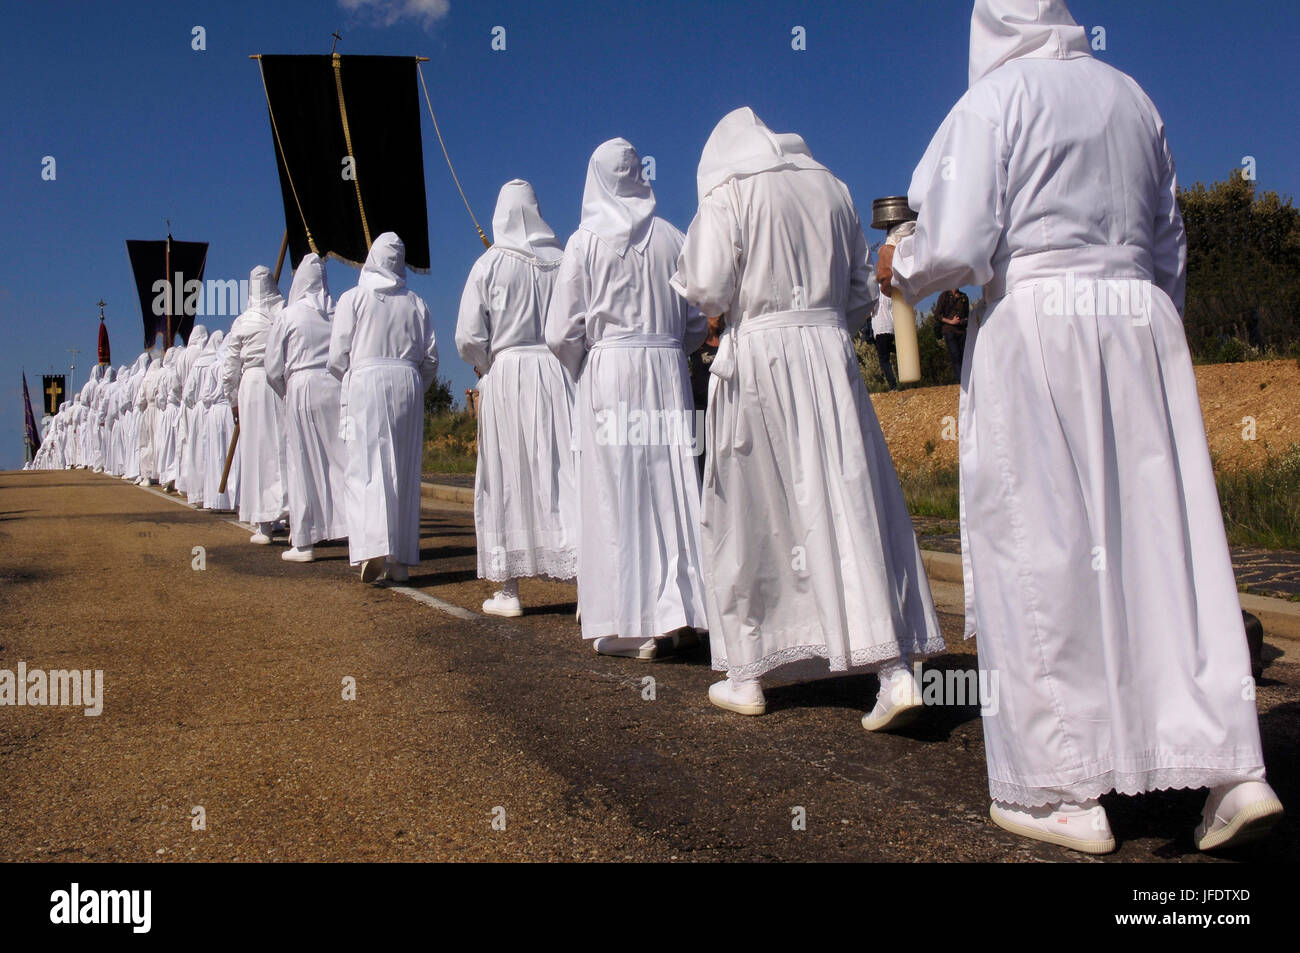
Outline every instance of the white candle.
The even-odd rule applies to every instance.
[[[918,341],[913,307],[908,304],[900,292],[895,290],[892,295],[892,303],[895,331],[895,344],[898,368],[898,379],[900,383],[915,383],[920,381],[921,376]]]

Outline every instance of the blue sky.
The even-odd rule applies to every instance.
[[[729,109],[748,104],[775,130],[802,133],[815,155],[849,185],[865,217],[874,196],[902,192],[934,129],[966,86],[970,0],[917,0],[911,4],[858,2],[475,2],[468,0],[327,0],[178,2],[6,3],[0,33],[0,208],[5,216],[0,248],[0,468],[22,463],[20,369],[38,391],[40,373],[65,372],[76,346],[78,386],[94,361],[99,297],[106,299],[116,365],[138,354],[142,327],[123,240],[163,237],[169,217],[175,238],[209,241],[208,278],[244,278],[255,264],[273,265],[284,223],[264,98],[252,53],[328,53],[333,29],[343,34],[340,52],[429,56],[424,71],[444,135],[474,210],[487,229],[499,185],[516,176],[534,183],[545,215],[562,239],[577,226],[587,158],[600,141],[622,135],[655,160],[660,214],[684,229],[695,211],[695,166],[710,129]],[[1300,131],[1295,42],[1300,35],[1300,5],[1284,0],[1229,6],[1204,0],[1073,0],[1077,21],[1106,29],[1104,60],[1138,78],[1163,113],[1184,183],[1225,177],[1247,155],[1255,156],[1260,186],[1290,195],[1300,193]],[[435,313],[444,374],[459,394],[474,380],[451,343],[463,278],[482,249],[450,178],[426,113],[424,155],[433,269],[410,280]],[[355,283],[356,270],[331,262],[328,275],[335,296]],[[206,28],[206,52],[190,49],[195,24]],[[43,182],[40,163],[54,155],[57,179]],[[506,51],[491,50],[493,27],[506,29]],[[793,27],[806,28],[806,51],[791,49]]]

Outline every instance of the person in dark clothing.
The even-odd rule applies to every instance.
[[[970,308],[969,298],[959,289],[951,289],[940,293],[935,310],[936,321],[949,353],[955,377],[960,383],[965,340]]]
[[[697,469],[702,479],[704,468],[703,438],[702,419],[707,409],[709,384],[712,363],[720,345],[721,320],[715,319],[710,321],[708,335],[698,350],[688,356],[688,371],[694,400],[697,444],[701,451],[696,454]]]

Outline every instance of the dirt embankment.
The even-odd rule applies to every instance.
[[[1195,370],[1204,421],[1211,451],[1219,468],[1231,470],[1256,467],[1300,442],[1300,366],[1292,359],[1198,366]],[[901,470],[916,471],[954,466],[957,462],[958,387],[946,385],[871,395],[896,466]]]

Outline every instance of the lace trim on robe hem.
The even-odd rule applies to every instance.
[[[573,580],[577,574],[577,553],[575,548],[558,549],[545,547],[539,547],[529,550],[506,551],[504,561],[496,557],[481,559],[478,569],[478,577],[495,582],[504,582],[511,579],[543,577],[559,581]]]
[[[1095,799],[1112,792],[1124,795],[1135,795],[1157,790],[1205,788],[1248,780],[1263,780],[1263,764],[1257,763],[1236,767],[1171,766],[1140,771],[1111,771],[1076,783],[1054,787],[1031,787],[989,778],[990,795],[993,800],[1025,807],[1034,808],[1066,802],[1076,803]]]
[[[770,654],[755,662],[740,666],[730,666],[725,658],[715,658],[711,664],[714,670],[727,672],[729,676],[740,680],[755,679],[784,666],[806,660],[821,659],[828,661],[830,671],[838,672],[867,667],[878,668],[880,664],[898,658],[903,652],[903,648],[899,642],[888,642],[852,652],[849,656],[830,656],[826,645],[791,646]],[[926,642],[912,649],[910,654],[914,657],[933,654],[944,651],[946,647],[943,637],[935,632]]]

